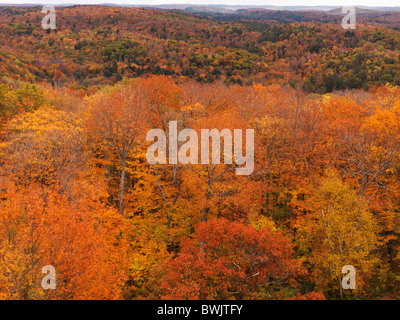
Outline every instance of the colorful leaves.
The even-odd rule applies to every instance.
[[[225,219],[212,219],[198,225],[192,239],[187,239],[183,242],[181,251],[176,258],[169,263],[169,268],[160,283],[164,293],[164,298],[171,299],[230,299],[235,298],[244,299],[257,296],[257,292],[275,283],[284,283],[287,279],[305,272],[292,257],[293,250],[289,242],[279,233],[272,232],[264,228],[258,231],[252,227],[235,222],[230,222]],[[204,242],[204,246],[201,250],[201,242]]]

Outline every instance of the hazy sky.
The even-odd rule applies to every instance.
[[[79,4],[94,4],[107,3],[130,4],[169,4],[174,3],[195,4],[199,5],[214,4],[243,5],[260,5],[291,6],[297,5],[302,6],[321,6],[325,5],[336,6],[342,6],[344,5],[349,6],[353,5],[374,6],[400,6],[400,1],[396,0],[321,0],[317,1],[313,0],[270,0],[266,1],[260,0],[0,0],[0,3],[10,3],[19,4],[24,3],[47,4],[74,3]]]

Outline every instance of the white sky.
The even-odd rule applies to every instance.
[[[201,5],[214,4],[239,5],[263,5],[286,6],[340,6],[355,6],[359,5],[366,6],[390,6],[388,7],[400,6],[400,1],[396,0],[321,0],[317,1],[313,0],[0,0],[0,4],[4,3],[11,4],[22,4],[26,3],[43,4],[63,4],[67,3],[84,4],[98,4],[105,3],[128,4],[169,4],[176,3]]]

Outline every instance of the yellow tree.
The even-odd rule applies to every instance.
[[[90,156],[86,135],[83,128],[83,120],[78,114],[50,108],[41,108],[33,112],[20,114],[10,121],[7,126],[9,134],[6,143],[2,146],[5,158],[5,165],[1,169],[7,176],[22,184],[27,185],[34,182],[39,182],[45,185],[56,185],[60,192],[65,192],[70,196],[74,196],[72,192],[73,186],[79,177],[91,175],[88,169],[88,163]]]
[[[311,275],[318,287],[332,293],[339,292],[343,296],[341,269],[346,265],[352,265],[356,268],[357,282],[357,292],[361,293],[372,270],[375,260],[371,253],[377,245],[376,238],[376,224],[372,215],[353,189],[342,181],[334,171],[329,170],[318,188],[314,191],[314,195],[309,197],[308,202],[310,213],[305,216],[297,222],[298,230],[298,240],[300,247],[306,255],[307,261],[311,268]]]

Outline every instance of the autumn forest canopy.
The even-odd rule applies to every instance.
[[[343,30],[341,12],[250,10],[238,10],[233,13],[207,11],[101,6],[57,7],[57,29],[43,29],[41,7],[0,7],[0,299],[103,299],[298,300],[399,298],[400,275],[400,12],[359,11],[356,29]],[[202,164],[150,164],[145,154],[151,144],[146,137],[149,130],[158,129],[168,134],[171,122],[176,123],[179,131],[189,127],[200,135],[201,129],[254,129],[254,170],[248,175],[237,175],[238,161]],[[49,265],[56,269],[57,286],[56,290],[43,290],[41,268]],[[357,288],[344,291],[342,266],[355,266]],[[228,153],[221,138],[221,160]]]

